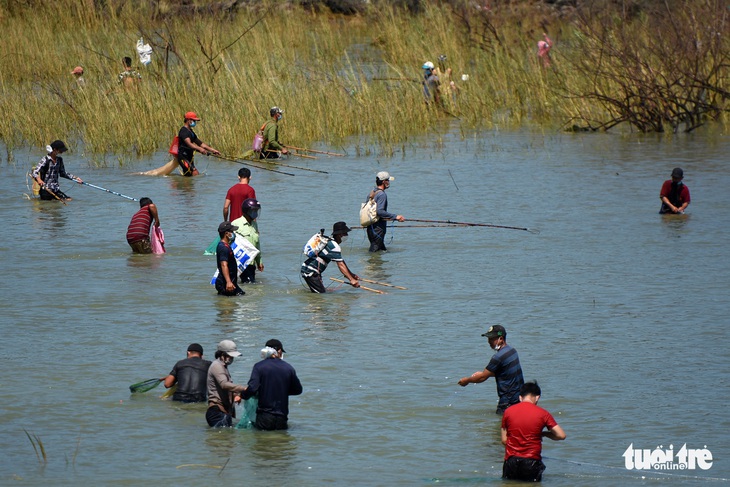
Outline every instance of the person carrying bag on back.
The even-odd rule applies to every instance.
[[[344,276],[354,288],[360,287],[358,276],[350,271],[342,256],[340,245],[346,238],[351,230],[343,220],[333,225],[332,238],[323,234],[324,230],[312,237],[304,247],[304,252],[307,257],[301,268],[301,276],[313,293],[325,293],[326,289],[322,280],[322,274],[330,262],[334,261]]]
[[[373,199],[377,208],[376,212],[377,220],[366,227],[368,239],[370,243],[369,252],[376,252],[380,250],[387,251],[384,242],[388,220],[395,220],[403,223],[405,219],[402,215],[398,215],[388,212],[388,199],[385,190],[389,188],[390,184],[395,178],[385,171],[381,171],[376,174],[375,188],[368,194],[368,200]]]

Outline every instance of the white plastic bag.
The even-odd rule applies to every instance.
[[[143,38],[141,38],[137,41],[137,45],[136,49],[138,53],[140,61],[145,66],[151,63],[151,59],[152,49],[149,44],[144,44]]]

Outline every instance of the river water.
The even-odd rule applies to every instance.
[[[165,164],[164,152],[124,167],[93,167],[78,150],[65,154],[66,168],[93,184],[136,197],[150,196],[158,206],[169,253],[162,256],[132,256],[125,240],[126,227],[138,203],[62,179],[62,189],[75,199],[67,205],[28,199],[25,173],[43,155],[40,150],[15,152],[15,161],[0,165],[2,240],[0,250],[2,276],[0,310],[3,432],[0,483],[4,485],[211,485],[220,481],[250,485],[501,485],[501,447],[494,381],[460,388],[457,379],[485,367],[492,353],[481,335],[490,324],[502,323],[520,356],[526,379],[538,379],[543,391],[540,405],[551,411],[569,436],[565,442],[544,441],[545,485],[700,485],[729,482],[730,466],[728,394],[730,253],[727,198],[729,137],[699,133],[668,138],[613,134],[562,134],[529,129],[471,134],[462,139],[455,126],[443,136],[414,139],[397,157],[348,156],[286,162],[329,171],[328,175],[296,171],[296,178],[254,169],[252,183],[262,204],[260,224],[265,270],[243,298],[219,298],[209,283],[215,260],[202,252],[216,235],[226,189],[236,182],[237,164],[199,156],[200,178],[148,177],[132,174]],[[230,367],[234,381],[244,384],[266,339],[280,338],[304,386],[304,394],[292,398],[289,431],[209,430],[202,405],[181,405],[160,399],[163,388],[132,396],[127,387],[134,382],[166,375],[191,342],[201,342],[209,359],[221,339],[234,339],[243,355]],[[359,276],[408,287],[381,295],[333,283],[331,295],[313,295],[304,288],[298,277],[302,246],[313,233],[341,219],[356,227],[359,205],[380,169],[397,177],[389,190],[390,210],[411,218],[478,222],[531,228],[540,233],[494,228],[389,228],[387,254],[370,255],[364,231],[354,229],[344,247],[346,261]],[[707,449],[714,458],[710,469],[627,470],[623,454],[628,448],[679,451],[684,444],[690,450]],[[686,216],[659,216],[659,188],[675,166],[683,166],[693,201]],[[40,463],[27,434],[42,444],[48,463]],[[333,265],[324,276],[341,277]]]

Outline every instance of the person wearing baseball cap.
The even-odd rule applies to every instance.
[[[288,151],[284,145],[280,142],[279,138],[278,123],[283,117],[284,110],[274,105],[270,110],[271,119],[266,122],[261,129],[264,140],[261,152],[261,157],[267,159],[275,159],[281,157],[279,156],[288,154]]]
[[[381,171],[376,174],[375,187],[367,196],[366,201],[372,199],[376,202],[378,220],[372,224],[366,227],[367,234],[370,244],[369,251],[374,252],[387,250],[384,244],[385,235],[387,230],[387,220],[395,220],[403,223],[406,220],[403,216],[388,212],[388,199],[385,191],[389,188],[390,184],[395,178],[390,175],[387,171]]]
[[[499,399],[496,413],[501,415],[510,406],[519,402],[520,390],[524,383],[523,375],[517,351],[506,342],[506,329],[501,325],[492,325],[482,336],[488,338],[489,346],[496,352],[492,357],[484,370],[475,372],[470,376],[461,378],[457,383],[463,387],[471,383],[482,383],[490,377],[495,378]]]
[[[203,347],[197,343],[191,343],[187,349],[187,358],[179,361],[175,364],[169,375],[164,378],[164,386],[169,389],[177,384],[177,387],[172,397],[173,401],[179,401],[187,403],[196,402],[205,402],[207,395],[207,376],[211,361],[203,359]]]
[[[294,368],[282,359],[285,352],[283,345],[278,339],[272,339],[267,341],[262,353],[263,359],[254,365],[246,388],[241,397],[245,400],[258,394],[258,405],[254,427],[261,430],[284,430],[288,428],[289,396],[302,394],[303,388]]]
[[[200,174],[195,167],[193,160],[193,156],[196,151],[207,156],[210,153],[217,155],[221,154],[218,150],[208,145],[200,140],[193,130],[197,123],[200,119],[194,111],[188,111],[184,117],[184,124],[178,134],[178,152],[177,157],[183,176],[191,177]]]
[[[422,69],[424,70],[423,89],[424,98],[426,105],[430,105],[432,100],[436,106],[441,106],[440,81],[438,76],[434,71],[434,64],[430,61],[423,64]]]
[[[83,67],[81,66],[76,66],[71,72],[72,75],[74,75],[77,87],[82,90],[85,86],[85,81],[83,77],[84,71]]]
[[[216,250],[217,272],[214,285],[219,295],[230,296],[238,296],[246,294],[237,284],[238,267],[235,255],[230,245],[235,239],[235,231],[239,229],[229,221],[223,221],[218,228],[218,232],[221,240],[218,244]]]
[[[683,178],[683,172],[682,168],[676,167],[672,171],[670,180],[666,180],[663,184],[660,193],[660,197],[662,204],[659,213],[662,214],[668,213],[675,214],[683,214],[685,210],[690,203],[690,193],[688,187],[682,182]]]
[[[322,274],[330,262],[334,261],[343,275],[353,287],[360,287],[359,281],[359,277],[350,270],[343,258],[340,244],[345,241],[351,228],[348,227],[344,221],[334,223],[331,238],[324,236],[322,238],[326,239],[326,243],[322,249],[317,252],[316,256],[308,257],[303,263],[300,272],[301,277],[307,284],[312,293],[325,293],[326,289],[322,280]]]
[[[240,353],[235,342],[231,340],[222,340],[218,345],[215,354],[215,359],[208,370],[207,379],[208,407],[206,414],[206,421],[210,427],[231,427],[236,414],[234,404],[241,401],[241,394],[246,390],[246,386],[234,384],[231,377],[228,367]]]
[[[60,155],[68,150],[66,144],[61,140],[55,140],[46,147],[47,155],[42,158],[31,174],[32,177],[39,186],[38,194],[41,200],[52,200],[57,199],[63,201],[69,201],[72,199],[60,190],[59,181],[59,176],[82,184],[82,179],[70,173],[66,172],[62,157]]]

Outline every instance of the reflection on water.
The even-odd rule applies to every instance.
[[[250,458],[259,464],[259,466],[268,469],[273,472],[277,472],[277,476],[284,472],[278,471],[277,469],[286,470],[297,461],[297,439],[288,431],[267,431],[247,430],[242,433],[250,436],[254,439],[249,445]]]
[[[137,268],[153,270],[158,269],[162,264],[165,254],[143,254],[131,253],[127,259],[127,266],[133,268]]]

